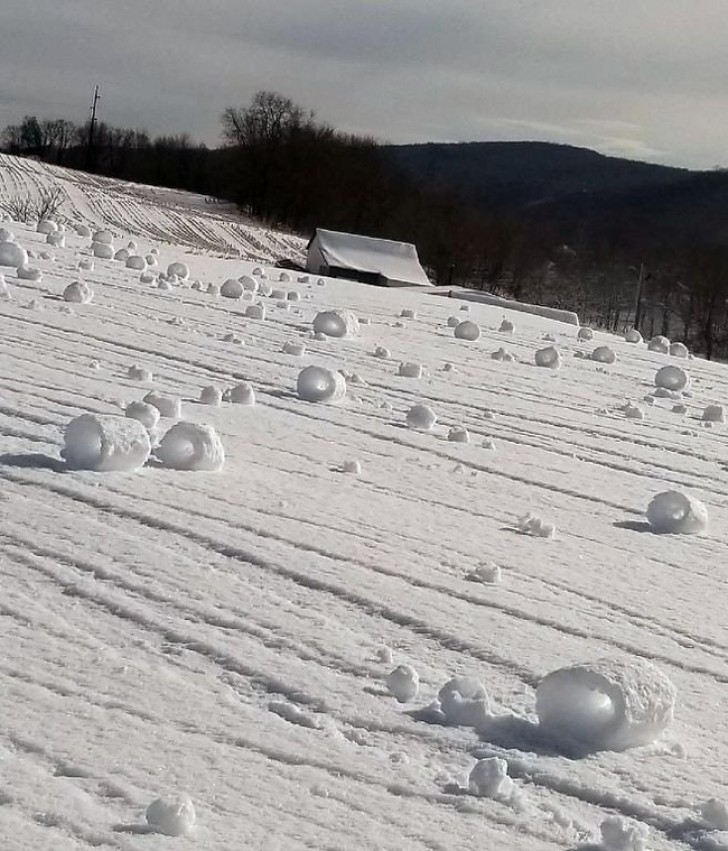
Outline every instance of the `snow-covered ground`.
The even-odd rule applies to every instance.
[[[728,641],[723,624],[728,570],[728,463],[725,424],[700,422],[705,406],[726,403],[728,372],[724,366],[672,357],[601,333],[578,343],[576,327],[512,312],[513,333],[501,332],[502,310],[421,293],[285,274],[261,264],[302,243],[286,236],[232,224],[175,193],[142,190],[6,157],[0,159],[1,194],[57,184],[69,193],[69,221],[112,230],[114,246],[160,258],[147,283],[122,261],[91,259],[90,240],[67,228],[65,247],[51,247],[35,228],[2,222],[33,256],[41,281],[3,267],[8,291],[0,306],[0,847],[14,851],[82,849],[322,849],[462,851],[466,849],[728,849],[726,776]],[[62,456],[65,427],[82,413],[102,417],[87,430],[90,458],[106,440],[141,463],[147,438],[135,425],[121,439],[106,420],[156,390],[134,413],[160,439],[175,420],[147,418],[158,395],[181,399],[181,419],[214,429],[184,429],[177,443],[134,473],[78,470]],[[679,490],[707,507],[710,527],[700,535],[653,535],[644,514],[654,495]],[[299,372],[310,365],[346,373],[346,398],[334,404],[300,399]],[[316,314],[349,310],[359,319],[358,336],[332,337],[311,333]],[[670,363],[690,372],[690,395],[653,394],[655,371]],[[253,275],[279,293],[231,300],[214,293],[227,279]],[[199,436],[218,471],[170,469],[160,459],[179,460]],[[174,261],[189,265],[190,280],[158,283],[154,275]],[[535,352],[554,345],[561,353],[559,370],[535,366]],[[87,283],[93,300],[65,302],[63,294],[76,279]],[[479,324],[478,339],[456,339],[454,317]],[[538,692],[544,724],[538,726],[535,691],[544,675],[573,664]],[[605,344],[617,354],[613,364],[584,357]],[[266,307],[264,320],[244,315],[258,301]],[[411,415],[416,404],[427,405],[438,419]],[[224,259],[228,245],[247,259]]]

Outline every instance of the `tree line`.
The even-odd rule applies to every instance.
[[[498,294],[577,311],[584,321],[620,332],[636,323],[646,336],[659,332],[682,340],[709,357],[728,357],[728,247],[716,244],[683,244],[652,239],[648,222],[595,223],[589,228],[520,212],[474,210],[454,192],[417,185],[395,165],[376,139],[341,132],[318,119],[315,114],[277,92],[260,91],[245,106],[226,108],[221,117],[221,144],[214,148],[193,142],[188,134],[152,136],[145,130],[114,127],[98,121],[89,146],[91,125],[27,115],[20,124],[7,126],[0,135],[0,145],[5,152],[127,180],[182,189],[233,202],[243,213],[276,227],[310,236],[316,226],[414,243],[434,283],[463,284]]]

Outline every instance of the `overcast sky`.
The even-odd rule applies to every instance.
[[[148,128],[153,133],[189,132],[195,139],[215,145],[219,138],[219,115],[226,106],[246,104],[258,89],[272,89],[290,97],[336,127],[393,142],[496,140],[545,140],[590,147],[608,154],[699,168],[728,165],[728,0],[252,0],[0,0],[0,126],[19,121],[25,113],[84,121],[96,82],[101,88],[100,119],[116,125]]]

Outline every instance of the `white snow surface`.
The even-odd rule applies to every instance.
[[[9,295],[0,301],[0,569],[0,838],[13,851],[296,849],[510,849],[540,851],[591,847],[607,819],[620,818],[655,851],[726,847],[727,838],[699,817],[700,802],[725,799],[727,646],[723,617],[728,556],[728,468],[723,425],[700,426],[707,404],[728,404],[728,368],[691,359],[692,395],[681,418],[660,398],[637,421],[619,410],[625,399],[641,400],[666,356],[595,330],[593,345],[611,345],[618,358],[607,370],[575,357],[575,328],[552,320],[470,301],[482,337],[465,346],[444,326],[454,307],[446,298],[327,279],[324,287],[302,285],[301,316],[271,306],[265,323],[243,318],[239,304],[180,283],[168,293],[143,284],[125,264],[99,258],[83,273],[95,299],[72,313],[61,296],[91,252],[89,234],[106,228],[120,247],[133,238],[142,256],[158,249],[160,269],[181,261],[205,287],[270,267],[278,255],[299,256],[303,240],[242,222],[233,212],[188,194],[121,183],[0,156],[0,198],[59,186],[65,193],[66,244],[43,262],[43,281],[18,280],[13,267],[3,267]],[[652,662],[676,687],[674,719],[654,744],[575,757],[537,725],[535,690],[546,673],[604,658]],[[135,363],[152,371],[157,392],[182,401],[186,421],[211,424],[225,446],[225,467],[214,474],[178,472],[150,463],[132,473],[70,470],[61,457],[64,427],[81,414],[120,416],[151,388],[127,376]],[[472,676],[487,689],[491,718],[479,728],[434,723],[425,710],[454,675]],[[702,535],[651,535],[644,512],[655,493],[686,492],[706,505],[712,524]],[[451,791],[445,778],[467,778],[478,759],[503,758],[525,801],[522,808]],[[339,405],[308,405],[295,394],[298,372],[309,363],[362,376]],[[317,312],[346,309],[370,320],[357,337],[307,341],[304,361],[282,353],[283,343],[307,333]],[[187,800],[194,800],[195,830],[176,837],[146,835],[149,802]],[[197,404],[202,386],[231,387],[245,380],[256,386],[257,406]],[[401,706],[385,689],[386,674],[402,663],[419,673],[418,698]],[[565,356],[558,371],[537,369],[533,357],[548,332]],[[519,533],[519,519],[529,511],[559,528],[554,539]],[[407,412],[416,404],[427,404],[440,418],[428,432],[406,427]],[[517,328],[508,338],[515,362],[492,361],[504,312]],[[474,564],[496,562],[508,580],[493,586],[468,579]],[[46,238],[32,226],[6,222],[24,248],[40,253]],[[395,375],[399,361],[427,362],[431,370],[416,382]],[[418,320],[393,328],[405,295]],[[446,440],[454,422],[468,428],[469,445]],[[346,458],[361,460],[361,475],[340,474]],[[230,330],[246,339],[245,348],[222,341]],[[373,356],[376,345],[390,349],[394,362]]]

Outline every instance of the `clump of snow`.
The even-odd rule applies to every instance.
[[[217,387],[213,385],[210,385],[205,387],[201,390],[199,400],[201,404],[213,406],[220,406],[222,401],[222,391]]]
[[[245,311],[245,316],[252,319],[261,320],[265,320],[266,316],[266,309],[264,304],[254,304],[248,306]]]
[[[648,344],[648,350],[654,352],[668,354],[670,349],[670,340],[666,337],[662,335],[657,335],[652,337]]]
[[[466,578],[471,581],[486,584],[500,584],[502,580],[502,572],[501,568],[498,564],[489,562],[477,565],[474,570],[467,574]]]
[[[636,405],[629,403],[624,404],[621,408],[626,418],[641,420],[644,420],[645,413],[643,409]]]
[[[329,311],[319,312],[314,319],[313,324],[313,329],[314,333],[322,333],[329,337],[339,338],[353,336],[359,334],[359,321],[356,315],[352,311],[346,310],[331,310]]]
[[[167,271],[167,275],[171,277],[173,274],[182,280],[187,280],[189,277],[189,268],[184,262],[173,262],[168,265]]]
[[[355,459],[351,459],[345,461],[342,466],[342,472],[347,473],[358,475],[362,472],[362,466],[359,460]]]
[[[400,318],[412,319],[416,319],[417,315],[415,310],[407,308],[403,308],[400,313]]]
[[[470,437],[467,428],[461,425],[455,425],[449,429],[447,437],[448,441],[462,443],[469,443]]]
[[[244,341],[232,332],[228,332],[222,337],[223,342],[228,342],[233,343],[237,345],[244,345]]]
[[[90,258],[82,258],[78,263],[78,269],[84,271],[93,271],[94,267],[94,261]]]
[[[473,677],[467,676],[455,676],[446,682],[439,691],[438,698],[440,709],[447,723],[454,726],[479,726],[487,720],[490,714],[490,707],[488,695],[484,686],[480,681]]]
[[[602,821],[600,827],[602,851],[646,851],[649,837],[649,828],[644,824],[629,821],[621,816],[611,816]]]
[[[300,293],[297,291],[292,290],[287,292],[286,299],[290,302],[297,302],[301,300]]]
[[[402,377],[413,378],[418,379],[422,377],[423,373],[423,365],[418,363],[406,362],[402,362],[399,366],[397,374]]]
[[[241,298],[245,290],[241,282],[238,280],[230,278],[224,281],[220,288],[220,296],[231,299],[237,299]]]
[[[181,418],[181,400],[176,397],[166,396],[157,392],[156,390],[152,390],[144,397],[143,401],[156,407],[159,411],[161,416],[166,418],[177,419]]]
[[[661,368],[656,373],[654,379],[655,386],[664,388],[673,391],[682,391],[690,387],[690,378],[688,372],[679,367],[667,365]]]
[[[410,701],[417,696],[419,689],[419,674],[411,665],[403,664],[394,669],[387,677],[386,682],[388,688],[390,692],[398,701],[402,703]]]
[[[305,368],[299,373],[297,380],[297,391],[299,398],[311,402],[318,402],[335,403],[340,401],[346,396],[346,380],[342,374],[323,367],[311,365]]]
[[[716,798],[711,798],[700,805],[699,810],[702,817],[708,824],[712,828],[723,831],[728,831],[728,806],[722,801]]]
[[[646,515],[652,529],[658,533],[691,534],[699,534],[706,530],[708,523],[708,515],[707,508],[700,500],[678,491],[670,490],[658,494],[652,499],[647,508]]]
[[[213,296],[217,296],[219,293],[219,287],[213,283],[209,283],[206,289],[206,293]]]
[[[106,230],[99,230],[94,233],[92,240],[95,243],[101,244],[112,245],[114,239],[113,235],[110,231]]]
[[[255,405],[255,393],[251,384],[246,381],[241,381],[230,389],[227,394],[230,401],[235,404],[239,404],[249,406]]]
[[[517,527],[520,532],[535,537],[550,538],[554,538],[556,531],[555,526],[530,513],[519,518],[517,522]]]
[[[5,266],[17,268],[27,265],[28,257],[27,251],[14,241],[0,241],[0,266]]]
[[[286,341],[281,349],[284,354],[292,355],[298,357],[303,357],[306,353],[306,347],[303,342],[295,341]]]
[[[457,324],[454,330],[454,336],[458,339],[469,341],[476,341],[480,336],[480,328],[474,321],[466,320]]]
[[[466,304],[464,304],[460,306],[460,311],[466,312],[470,312],[470,305]]]
[[[495,444],[493,440],[489,438],[485,438],[482,443],[482,448],[493,451],[496,449]]]
[[[153,379],[153,375],[151,371],[137,365],[133,365],[128,369],[127,376],[130,380],[145,382],[151,382]]]
[[[499,332],[504,333],[513,334],[515,331],[515,327],[514,323],[504,318],[501,323],[499,327]]]
[[[494,360],[502,362],[512,362],[515,360],[515,356],[507,350],[502,347],[497,350],[491,353],[490,357]]]
[[[612,348],[606,345],[595,348],[591,355],[591,360],[602,363],[613,364],[616,360],[616,354]]]
[[[536,709],[542,731],[558,742],[576,742],[593,750],[621,750],[648,744],[656,740],[672,722],[676,695],[674,686],[665,674],[646,660],[606,658],[593,663],[577,664],[561,668],[544,677],[536,689]]]
[[[104,472],[111,471],[131,471],[143,466],[149,457],[151,446],[148,433],[144,426],[135,419],[117,416],[83,414],[70,422],[66,427],[64,434],[65,445],[61,454],[71,468],[92,470]]]
[[[66,302],[79,303],[85,304],[91,302],[94,296],[94,291],[85,281],[74,281],[66,287],[63,293],[63,298]]]
[[[192,801],[188,796],[183,796],[175,800],[155,799],[148,807],[146,811],[146,819],[151,828],[162,834],[170,836],[181,836],[189,834],[196,822],[196,815]]]
[[[393,664],[394,655],[392,649],[385,645],[377,649],[375,656],[376,655],[377,660],[385,664]]]
[[[712,404],[705,407],[703,411],[702,418],[703,422],[710,422],[725,423],[725,408],[720,405],[716,405]]]
[[[677,404],[672,407],[672,412],[678,414],[683,415],[687,413],[687,406],[684,404]]]
[[[291,277],[289,273],[285,271],[282,271],[279,276],[279,282],[286,283],[287,283],[291,281]]]
[[[42,278],[42,271],[36,267],[25,265],[21,265],[16,269],[16,274],[19,279],[29,280],[35,282],[39,282]]]
[[[455,316],[450,316],[447,321],[447,326],[453,328],[457,327],[461,321],[459,317]]]
[[[593,331],[590,327],[586,326],[581,326],[577,334],[577,341],[591,341],[593,338]]]
[[[381,359],[387,359],[391,358],[391,352],[388,348],[381,346],[377,346],[374,352],[374,356]]]
[[[510,800],[514,791],[514,782],[508,775],[508,764],[506,760],[498,757],[491,757],[477,761],[470,773],[468,779],[468,787],[470,794],[479,797],[484,797],[502,801]]]
[[[561,354],[558,348],[554,346],[550,346],[536,351],[534,357],[535,362],[537,366],[553,369],[559,369],[561,365]]]
[[[224,449],[215,429],[209,425],[202,425],[184,421],[176,424],[166,432],[155,452],[155,456],[164,466],[178,470],[203,471],[217,471],[223,467],[225,458]]]
[[[686,345],[680,342],[671,343],[669,352],[671,356],[683,359],[687,359],[689,356],[689,351]]]
[[[139,401],[133,401],[125,408],[125,416],[137,420],[149,431],[157,427],[160,417],[160,411],[155,407],[145,402]]]
[[[139,278],[140,283],[147,284],[152,284],[155,280],[155,274],[149,271],[143,271]]]
[[[431,430],[437,422],[437,416],[432,408],[424,404],[417,404],[410,408],[407,414],[406,421],[408,427],[416,430],[427,431]]]
[[[114,249],[113,245],[96,241],[94,241],[91,247],[93,255],[100,259],[106,259],[110,260],[113,259],[114,253]]]

